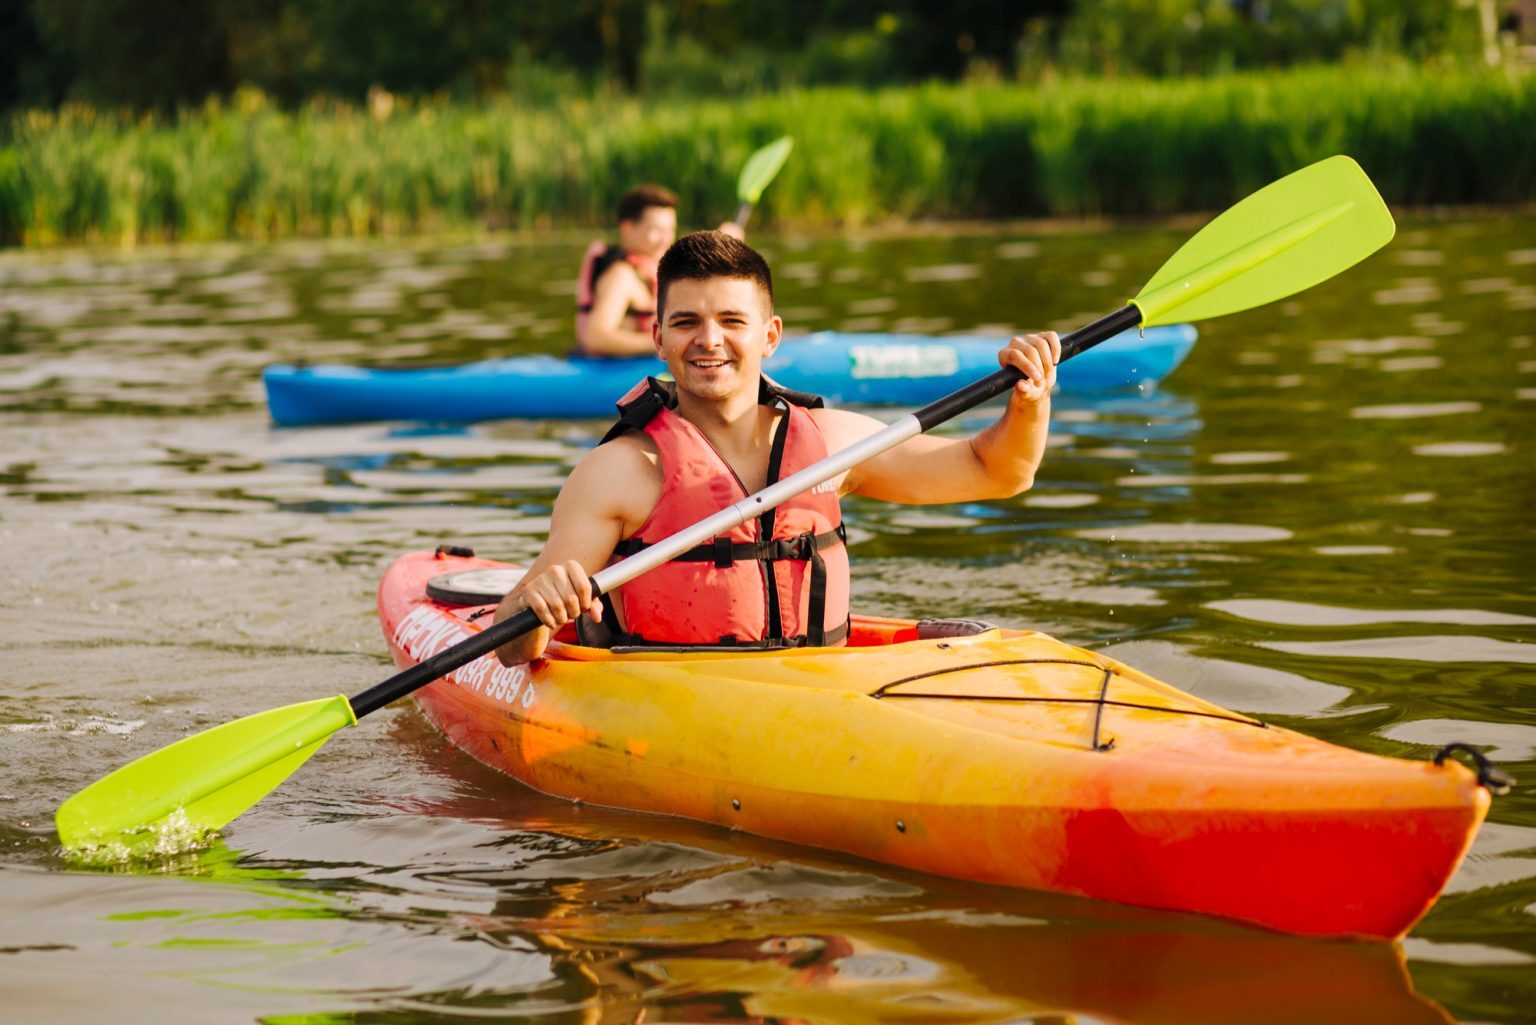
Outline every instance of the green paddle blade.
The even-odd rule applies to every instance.
[[[738,198],[742,203],[756,204],[767,186],[777,175],[787,159],[794,145],[793,137],[784,136],[754,152],[743,167],[738,180]]]
[[[347,697],[340,695],[265,711],[206,730],[144,756],[97,781],[65,801],[56,814],[56,825],[65,847],[114,844],[136,847],[170,833],[190,837],[224,826],[262,798],[302,765],[332,733],[357,721]]]
[[[1390,212],[1363,170],[1348,156],[1334,156],[1301,169],[1247,197],[1214,219],[1190,240],[1161,268],[1132,302],[1143,312],[1142,326],[1201,320],[1249,309],[1304,290],[1348,268],[1385,245],[1396,232]]]

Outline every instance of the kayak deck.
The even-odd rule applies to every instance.
[[[1488,794],[1464,766],[1392,759],[1348,750],[1224,710],[1117,662],[1036,633],[1004,630],[922,641],[909,622],[856,617],[849,647],[768,653],[614,653],[556,641],[545,660],[508,670],[486,657],[417,692],[419,706],[447,737],[475,758],[543,792],[584,802],[681,816],[952,877],[1227,917],[1283,931],[1313,935],[1390,938],[1402,935],[1428,909],[1467,850],[1488,806]],[[396,561],[379,586],[380,619],[397,664],[414,665],[482,627],[474,607],[431,601],[424,592],[431,576],[500,563],[415,552]]]

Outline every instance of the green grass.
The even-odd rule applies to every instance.
[[[606,225],[617,197],[633,183],[658,180],[680,192],[684,223],[708,224],[732,211],[735,176],[752,149],[784,133],[797,137],[794,155],[764,197],[759,220],[819,227],[899,218],[1136,215],[1219,209],[1286,172],[1339,151],[1358,158],[1393,205],[1526,203],[1536,199],[1536,76],[1487,69],[1330,68],[1170,81],[1067,79],[1035,85],[980,84],[863,91],[833,89],[790,92],[741,101],[643,104],[620,98],[531,105],[506,97],[471,104],[397,104],[387,117],[335,103],[312,103],[292,113],[275,109],[256,93],[170,117],[139,117],[75,106],[14,116],[0,128],[0,243],[30,245],[302,236],[390,236],[478,227],[536,229],[548,226]]]

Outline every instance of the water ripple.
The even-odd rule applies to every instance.
[[[1078,530],[1075,535],[1086,539],[1149,544],[1224,544],[1259,543],[1286,540],[1293,536],[1292,532],[1284,528],[1242,524],[1218,523],[1149,523]]]
[[[1505,454],[1508,450],[1506,445],[1496,442],[1460,441],[1433,443],[1414,446],[1412,450],[1416,455],[1434,457],[1476,457]]]
[[[1536,645],[1502,641],[1487,638],[1452,635],[1427,635],[1412,637],[1386,637],[1354,640],[1291,642],[1260,642],[1260,646],[1287,653],[1329,658],[1355,658],[1375,660],[1401,660],[1434,663],[1495,663],[1536,664]]]
[[[830,871],[780,863],[770,866],[754,866],[688,882],[674,889],[652,891],[646,898],[653,904],[676,907],[742,904],[757,905],[802,901],[852,903],[914,896],[922,892],[919,887],[864,873]]]
[[[1295,626],[1346,627],[1399,623],[1442,623],[1472,626],[1501,626],[1536,625],[1536,617],[1458,608],[1412,609],[1364,609],[1271,599],[1222,599],[1206,603],[1206,608],[1252,621]]]
[[[1351,416],[1358,419],[1405,419],[1435,417],[1479,412],[1483,407],[1482,403],[1466,401],[1454,402],[1424,403],[1415,404],[1407,403],[1386,405],[1357,407],[1350,411]]]
[[[1409,743],[1439,746],[1454,742],[1468,743],[1478,747],[1489,757],[1497,761],[1524,761],[1536,758],[1536,727],[1522,724],[1436,718],[1414,720],[1395,724],[1381,731],[1380,736]]]

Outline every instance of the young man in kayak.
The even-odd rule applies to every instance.
[[[553,630],[574,621],[584,642],[612,646],[773,648],[836,645],[847,635],[850,575],[837,499],[846,493],[908,504],[945,503],[1009,497],[1029,488],[1044,454],[1059,345],[1055,332],[1013,338],[999,353],[999,363],[1023,372],[999,420],[969,439],[920,435],[779,506],[734,531],[630,581],[595,602],[588,576],[615,559],[632,553],[884,428],[879,420],[849,411],[820,408],[820,400],[783,391],[761,375],[761,362],[779,346],[783,323],[773,312],[771,273],[759,253],[722,232],[697,232],[676,242],[659,262],[659,321],[653,329],[653,350],[665,361],[674,382],[644,381],[620,402],[620,423],[573,469],[554,506],[546,548],[496,610],[499,620],[531,607],[546,626],[497,650],[507,666],[539,657]]]
[[[657,304],[656,264],[675,239],[677,223],[677,197],[659,185],[641,185],[627,192],[618,206],[618,245],[596,240],[586,251],[578,277],[576,325],[577,349],[582,355],[608,357],[651,355],[653,351],[651,327]],[[741,228],[728,221],[720,229],[741,239]]]

